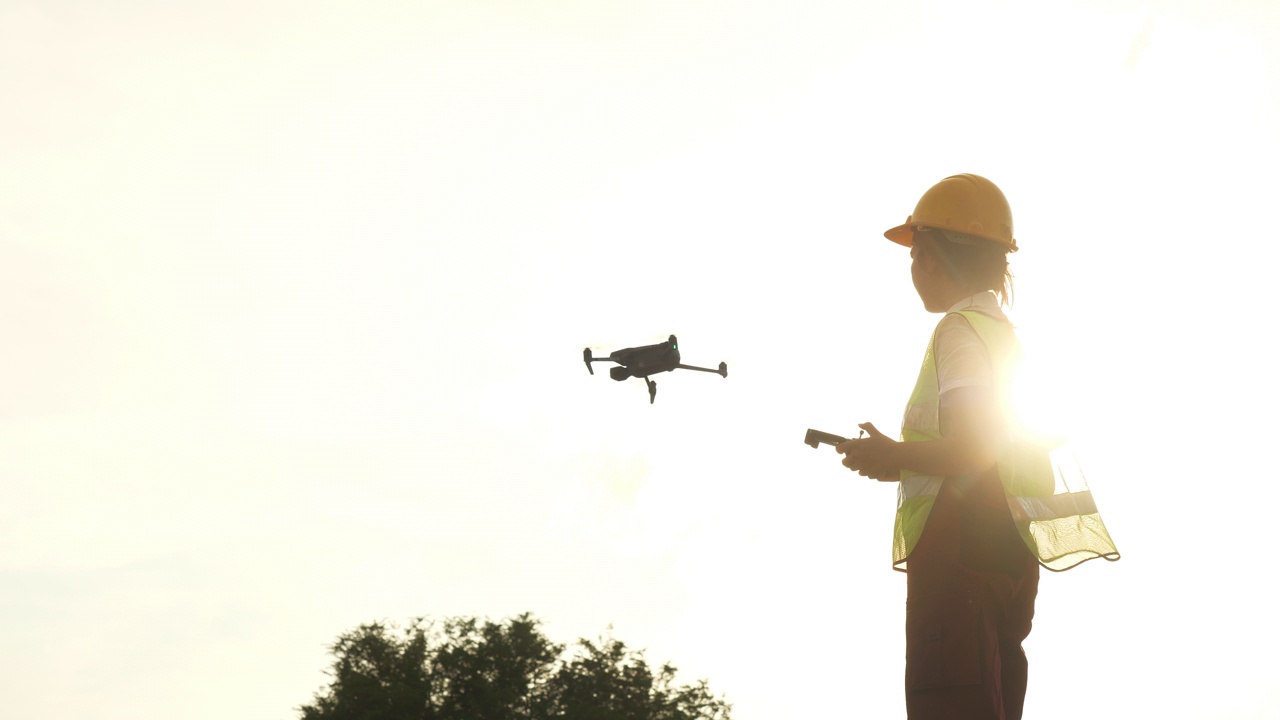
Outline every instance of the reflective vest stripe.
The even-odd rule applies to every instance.
[[[1010,506],[1016,520],[1038,520],[1069,517],[1075,515],[1090,515],[1099,513],[1090,490],[1077,492],[1035,497],[1011,497]]]
[[[937,496],[943,480],[943,477],[918,475],[901,480],[899,484],[900,500],[907,500],[925,495],[932,496]]]

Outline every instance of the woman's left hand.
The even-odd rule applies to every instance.
[[[835,446],[836,451],[844,456],[842,464],[863,476],[885,482],[896,482],[900,479],[899,469],[894,459],[898,443],[878,431],[870,422],[859,424],[860,428],[868,433],[866,438],[851,439]]]

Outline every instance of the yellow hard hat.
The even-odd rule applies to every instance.
[[[1005,196],[995,184],[983,177],[971,174],[961,174],[948,177],[931,187],[920,199],[906,222],[885,232],[885,237],[899,244],[911,247],[913,231],[922,226],[942,230],[954,239],[953,235],[968,236],[997,243],[1005,247],[1008,253],[1018,250],[1013,234],[1011,210]]]

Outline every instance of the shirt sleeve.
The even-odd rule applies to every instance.
[[[988,350],[976,332],[963,316],[952,314],[945,317],[939,324],[934,341],[935,360],[938,378],[939,395],[960,387],[993,387],[993,372]]]

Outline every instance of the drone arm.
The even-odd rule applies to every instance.
[[[727,366],[723,361],[720,365],[719,369],[706,368],[681,364],[677,364],[675,367],[682,369],[694,370],[719,374],[723,377],[727,377]]]
[[[594,375],[594,371],[591,365],[594,362],[618,362],[617,358],[612,356],[606,357],[594,357],[590,348],[585,348],[583,352],[583,359],[590,374]]]

